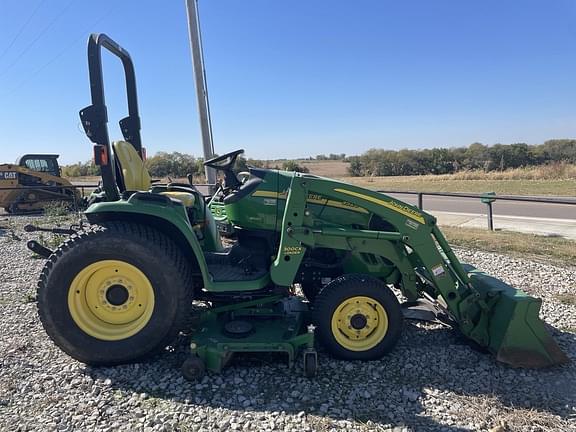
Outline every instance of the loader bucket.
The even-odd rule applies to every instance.
[[[515,367],[540,368],[566,363],[570,360],[553,339],[545,327],[545,323],[538,317],[542,301],[508,285],[502,281],[478,271],[471,266],[466,265],[465,268],[472,284],[480,293],[497,293],[497,300],[491,307],[488,323],[489,350],[496,355],[497,360]]]

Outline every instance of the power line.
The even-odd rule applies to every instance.
[[[24,30],[32,20],[40,8],[40,7],[44,2],[46,0],[40,0],[37,5],[36,7],[29,16],[25,22],[20,28],[17,33],[8,45],[0,55],[0,61],[12,47],[16,41],[20,36],[23,32]]]
[[[6,74],[12,67],[16,65],[21,58],[28,52],[41,37],[45,35],[58,20],[70,7],[74,2],[74,0],[72,0],[65,5],[65,6],[50,22],[20,53],[12,63],[6,68],[0,72],[0,77]]]
[[[81,35],[73,39],[73,41],[58,53],[37,69],[31,74],[14,87],[13,87],[11,91],[6,92],[3,96],[8,96],[12,94],[21,87],[35,77],[41,72],[49,66],[54,63],[62,57],[65,53],[84,39],[86,34],[90,32],[94,27],[106,18],[113,12],[117,5],[118,4],[114,4],[108,11],[95,21],[83,31]]]

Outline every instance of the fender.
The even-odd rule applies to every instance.
[[[84,213],[90,223],[98,224],[103,222],[118,221],[127,221],[152,226],[166,235],[174,241],[191,261],[196,263],[202,276],[205,287],[209,287],[212,283],[200,244],[195,235],[185,209],[183,205],[178,201],[162,195],[140,192],[136,192],[126,199],[110,202],[102,202],[91,205]]]

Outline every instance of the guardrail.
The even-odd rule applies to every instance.
[[[576,199],[562,198],[531,197],[529,196],[503,195],[497,195],[493,192],[489,192],[481,194],[466,193],[434,192],[400,191],[378,190],[376,192],[387,194],[394,194],[417,195],[417,205],[420,210],[424,210],[423,200],[424,196],[431,196],[452,197],[478,199],[483,203],[487,205],[487,211],[488,229],[494,231],[493,214],[493,210],[492,203],[498,200],[503,201],[513,201],[562,205],[576,205]]]
[[[576,199],[564,198],[557,198],[537,197],[510,195],[497,195],[493,192],[489,192],[481,194],[449,192],[430,192],[408,191],[377,190],[377,192],[385,194],[413,195],[417,196],[417,206],[420,210],[424,210],[424,197],[429,196],[452,197],[472,199],[478,199],[483,203],[487,205],[487,217],[488,229],[494,230],[494,217],[492,203],[498,200],[503,201],[529,202],[534,203],[542,203],[554,205],[576,205]],[[80,189],[82,196],[86,196],[86,189],[96,189],[99,185],[84,184],[86,185],[44,186],[26,186],[6,188],[0,188],[0,191],[11,190],[18,190],[22,191],[40,189],[50,190],[67,189]],[[195,186],[206,187],[214,186],[209,184],[198,184]]]

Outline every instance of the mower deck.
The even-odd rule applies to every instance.
[[[289,367],[293,367],[296,357],[303,350],[304,368],[306,375],[310,377],[315,374],[317,366],[317,356],[314,347],[314,327],[306,324],[307,304],[292,296],[286,297],[275,295],[266,298],[212,308],[201,315],[196,326],[191,344],[191,355],[201,360],[205,369],[219,373],[233,357],[234,353],[249,352],[279,352],[287,354]],[[203,368],[196,359],[183,365],[183,373],[186,378],[197,379],[199,375],[198,370],[189,371],[190,366]]]

